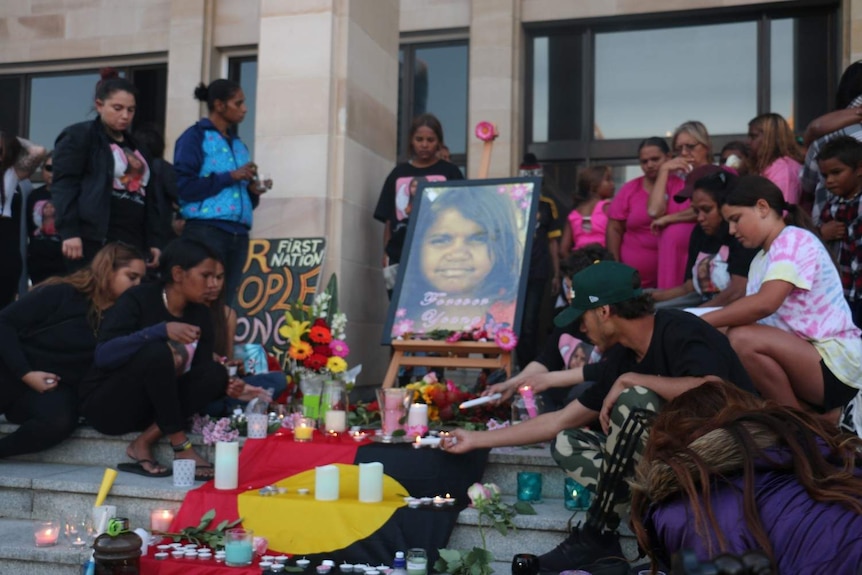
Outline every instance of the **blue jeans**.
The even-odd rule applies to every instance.
[[[233,308],[242,276],[242,271],[248,256],[249,234],[238,234],[225,231],[204,221],[196,220],[187,220],[183,232],[183,236],[200,242],[208,246],[218,254],[225,267],[225,304]]]

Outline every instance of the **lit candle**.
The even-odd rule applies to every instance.
[[[238,458],[239,450],[237,442],[217,442],[215,453],[215,462],[214,485],[216,489],[225,490],[229,490],[236,489],[238,485]]]
[[[372,462],[368,463],[359,463],[359,501],[365,503],[376,503],[382,501],[383,497],[383,479],[384,471],[383,464],[379,462]]]
[[[444,506],[445,502],[444,498],[438,495],[434,497],[433,502],[434,506],[439,508]]]
[[[340,433],[346,431],[347,427],[347,413],[343,410],[328,410],[325,415],[325,430]]]
[[[339,470],[337,466],[333,465],[327,465],[315,468],[315,499],[321,501],[334,501],[339,499]]]
[[[268,414],[252,413],[247,415],[247,437],[251,439],[262,439],[267,437],[268,423]]]
[[[428,427],[428,405],[420,403],[412,403],[408,412],[407,427]]]
[[[300,417],[298,420],[294,428],[294,440],[298,442],[308,442],[312,440],[314,427],[314,423],[312,419],[307,417]]]
[[[448,506],[452,506],[455,502],[455,498],[452,498],[449,493],[446,493],[446,495],[444,499],[444,503]]]
[[[413,447],[417,448],[422,446],[435,447],[439,447],[441,441],[441,437],[417,437]]]
[[[167,532],[170,530],[170,526],[174,518],[174,512],[169,509],[157,509],[152,511],[151,512],[151,531]]]
[[[37,547],[43,547],[56,545],[60,531],[59,523],[54,521],[43,522],[37,523],[34,530],[35,543]]]
[[[528,385],[525,385],[518,389],[524,401],[524,405],[530,418],[535,418],[538,414],[538,410],[532,388]]]

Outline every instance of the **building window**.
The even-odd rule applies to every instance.
[[[59,134],[66,126],[92,118],[94,113],[94,95],[99,76],[98,68],[58,73],[31,73],[0,76],[0,90],[3,90],[4,98],[0,120],[3,126],[40,144],[50,148]],[[141,66],[115,66],[123,77],[128,77],[138,90],[137,109],[132,129],[147,122],[163,127],[165,118],[167,75],[167,66],[163,64]]]
[[[442,125],[446,144],[450,151],[452,162],[464,168],[466,161],[468,128],[467,123],[468,101],[468,45],[466,41],[422,42],[402,44],[400,53],[398,131],[398,156],[406,160],[409,129],[414,117],[424,113],[431,113],[439,119]]]
[[[250,157],[254,159],[254,139],[255,133],[256,99],[258,72],[256,56],[245,56],[243,57],[233,57],[228,60],[228,78],[241,86],[244,94],[247,108],[247,113],[244,119],[238,126],[238,134],[249,149]]]
[[[799,133],[816,117],[830,110],[838,65],[837,2],[825,1],[787,4],[773,9],[758,7],[691,11],[684,13],[590,20],[563,27],[528,26],[526,96],[526,148],[544,162],[557,163],[548,171],[561,189],[569,189],[578,166],[600,163],[614,165],[618,183],[636,171],[637,144],[649,136],[670,136],[675,127],[686,120],[701,120],[709,129],[717,152],[726,141],[745,138],[748,122],[759,113],[779,112]]]

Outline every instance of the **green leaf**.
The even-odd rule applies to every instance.
[[[514,508],[517,513],[523,515],[535,515],[537,514],[533,506],[529,502],[523,501],[519,501],[514,504]]]
[[[401,437],[406,435],[406,431],[403,429],[398,429],[393,431],[392,436],[393,437]]]
[[[228,524],[228,520],[222,520],[224,521],[220,522],[216,528],[216,531],[222,531],[226,528]]]
[[[441,558],[448,563],[453,563],[461,561],[461,552],[458,550],[445,548],[438,550]]]
[[[197,529],[205,530],[216,516],[216,512],[215,508],[208,510],[202,517],[199,524]]]
[[[227,526],[228,529],[232,528],[238,525],[242,522],[243,518],[239,518],[229,523]]]
[[[508,533],[508,527],[503,523],[495,523],[494,526],[497,532],[499,532],[502,536],[506,536]]]

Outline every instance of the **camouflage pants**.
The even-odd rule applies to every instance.
[[[578,428],[565,430],[559,433],[551,446],[552,455],[559,466],[573,479],[595,493],[602,475],[608,472],[610,456],[619,445],[621,449],[629,448],[632,452],[631,462],[625,467],[630,471],[639,462],[645,447],[648,431],[637,437],[635,446],[626,446],[624,442],[629,439],[628,434],[621,433],[625,423],[634,408],[656,413],[665,402],[657,394],[644,387],[633,387],[622,392],[611,412],[610,434],[606,435],[599,431],[594,431]],[[627,483],[620,481],[612,496],[613,517],[608,526],[614,528],[621,515],[627,514],[630,494]]]

